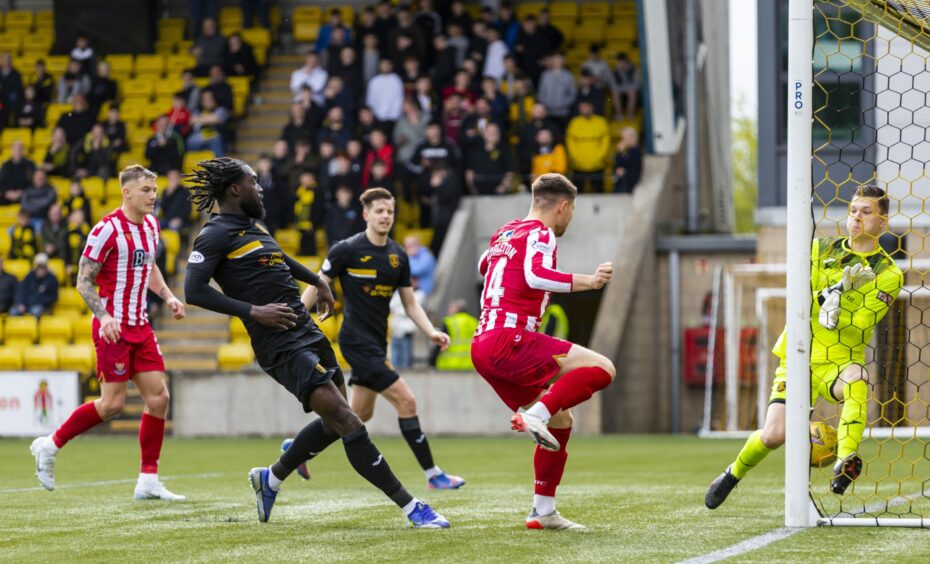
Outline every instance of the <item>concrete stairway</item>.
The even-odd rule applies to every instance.
[[[290,73],[302,65],[303,59],[300,55],[272,55],[268,66],[265,70],[257,92],[253,92],[253,102],[249,107],[248,116],[238,125],[238,139],[235,156],[245,161],[254,167],[260,154],[264,152],[271,153],[275,141],[279,138],[282,128],[288,123],[290,108],[293,98],[289,88]]]

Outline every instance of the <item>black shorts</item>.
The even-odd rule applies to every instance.
[[[386,346],[380,346],[370,343],[346,343],[340,342],[341,352],[351,367],[350,385],[356,385],[366,387],[378,393],[382,392],[396,382],[400,377],[386,358]]]
[[[345,382],[343,374],[339,366],[330,342],[324,338],[308,344],[298,349],[281,352],[273,365],[267,367],[263,366],[264,370],[296,397],[301,403],[305,412],[310,413],[309,398],[313,391],[319,387],[331,381],[337,386],[342,386]]]

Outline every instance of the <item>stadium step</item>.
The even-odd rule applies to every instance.
[[[208,372],[218,370],[217,362],[215,358],[174,358],[168,357],[166,360],[166,370],[173,371]]]
[[[278,137],[276,135],[270,136],[263,135],[259,137],[252,137],[247,140],[240,140],[237,145],[237,149],[242,152],[247,152],[252,153],[271,152],[274,144]]]
[[[211,329],[203,330],[191,328],[181,328],[182,326],[163,329],[158,333],[159,342],[166,342],[171,340],[196,341],[203,339],[216,340],[227,340],[229,335],[228,329]]]
[[[194,356],[215,357],[217,350],[225,341],[215,340],[217,341],[180,342],[174,343],[160,344],[163,354],[167,357],[171,357],[175,356],[182,357]]]

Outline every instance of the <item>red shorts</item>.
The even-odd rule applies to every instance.
[[[548,387],[547,383],[558,374],[560,368],[558,358],[565,356],[574,344],[570,342],[543,334],[522,329],[495,329],[477,336],[473,341],[471,351],[473,363],[477,371],[491,386],[508,407],[514,411],[535,401]]]
[[[98,378],[101,382],[114,383],[127,381],[134,375],[141,372],[156,371],[165,372],[164,361],[154,332],[149,324],[139,326],[121,325],[120,338],[116,343],[106,343],[100,336],[100,325],[96,317],[93,321],[93,335],[97,356],[97,370]]]

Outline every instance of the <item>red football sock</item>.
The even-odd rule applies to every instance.
[[[142,413],[141,422],[139,432],[139,439],[141,450],[141,464],[140,473],[157,474],[158,470],[158,463],[164,438],[164,434],[165,420],[151,415],[147,413]]]
[[[535,484],[535,494],[552,497],[556,496],[556,489],[560,483],[565,467],[568,455],[566,448],[572,428],[558,429],[549,427],[548,431],[559,441],[561,448],[557,453],[544,449],[537,445],[534,456]]]
[[[98,413],[93,402],[88,402],[76,408],[65,422],[53,433],[52,437],[53,441],[58,448],[62,447],[72,439],[102,422],[102,419]]]
[[[569,409],[586,401],[596,392],[610,385],[611,379],[610,374],[601,367],[582,367],[571,371],[564,375],[551,386],[549,390],[540,400],[548,409],[550,413],[554,415],[559,411]]]

